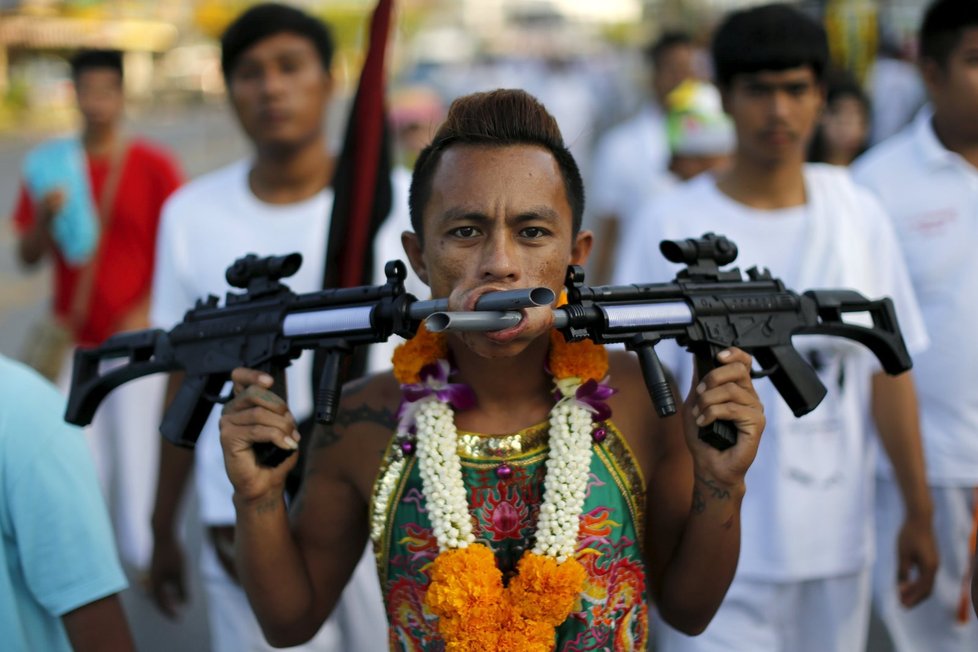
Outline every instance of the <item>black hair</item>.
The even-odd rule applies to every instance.
[[[283,32],[292,33],[306,38],[315,46],[325,71],[330,71],[335,46],[329,27],[318,19],[294,7],[275,3],[265,3],[253,6],[236,18],[226,29],[221,38],[221,65],[225,81],[229,79],[241,55],[254,44],[266,38]]]
[[[722,88],[728,87],[736,75],[754,73],[762,71],[778,71],[806,66],[810,66],[819,82],[823,80],[829,57],[828,41],[824,28],[817,22],[793,7],[782,4],[772,4],[732,13],[724,20],[715,33],[711,47],[717,85]]]
[[[972,0],[936,0],[927,9],[921,27],[919,36],[920,44],[920,56],[922,60],[932,60],[944,69],[952,51],[959,45],[963,33],[966,29],[978,27],[978,4]]]
[[[575,236],[581,228],[584,206],[584,188],[579,168],[564,142],[555,119],[538,100],[525,91],[516,89],[500,89],[495,91],[475,93],[458,98],[450,106],[445,120],[429,145],[422,150],[415,164],[409,195],[410,219],[415,233],[422,239],[423,213],[431,194],[433,178],[442,154],[453,145],[464,145],[499,147],[517,145],[535,145],[548,150],[555,159],[561,174],[572,215],[572,226]]]
[[[107,69],[112,70],[118,73],[121,80],[123,73],[123,65],[121,52],[114,50],[81,50],[74,55],[70,61],[72,79],[77,82],[81,74],[86,70],[99,69]]]
[[[687,32],[673,30],[662,33],[656,40],[646,47],[645,52],[647,60],[656,68],[660,65],[662,57],[670,50],[676,47],[693,45],[693,39]]]

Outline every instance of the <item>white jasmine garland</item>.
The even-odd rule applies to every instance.
[[[406,461],[405,455],[401,454],[392,460],[383,476],[374,501],[374,509],[371,515],[371,540],[376,543],[380,541],[386,525],[386,515],[388,505]]]
[[[539,513],[534,554],[550,556],[562,562],[573,556],[578,538],[580,515],[584,503],[592,452],[591,442],[592,415],[588,405],[574,399],[575,392],[581,383],[576,379],[562,379],[556,386],[562,397],[550,411],[550,451],[544,485],[544,498]],[[417,402],[416,407],[402,417],[398,430],[398,438],[407,438],[409,424],[413,419],[417,434],[416,450],[423,491],[434,533],[440,550],[464,548],[475,541],[458,450],[458,432],[454,423],[454,413],[448,402],[431,395]],[[384,525],[382,516],[393,488],[382,487],[375,506],[380,515],[375,514],[372,521],[375,530],[381,532]]]

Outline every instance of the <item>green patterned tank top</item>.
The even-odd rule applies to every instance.
[[[645,482],[626,441],[610,421],[596,428],[587,494],[581,516],[576,557],[588,571],[584,588],[570,617],[556,629],[555,651],[580,652],[591,650],[645,650],[648,633],[646,568],[642,557],[645,493]],[[445,648],[437,629],[437,617],[425,610],[424,599],[429,581],[428,568],[439,552],[425,505],[419,468],[413,455],[406,455],[391,443],[375,485],[371,511],[373,522],[372,535],[388,618],[390,648],[400,652],[441,651]],[[487,436],[459,431],[459,450],[476,540],[492,548],[505,579],[510,578],[523,552],[533,546],[538,509],[541,503],[548,450],[548,423],[543,423],[510,436]]]

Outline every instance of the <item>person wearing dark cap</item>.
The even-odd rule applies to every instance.
[[[171,328],[198,297],[232,291],[225,278],[226,266],[249,251],[262,256],[298,252],[304,257],[301,269],[287,281],[294,292],[311,292],[321,288],[333,194],[331,182],[335,163],[326,145],[324,129],[334,85],[331,69],[334,41],[325,23],[291,6],[260,3],[244,12],[227,28],[222,37],[222,66],[232,109],[253,150],[251,156],[198,178],[175,194],[164,208],[156,259],[151,316],[154,326]],[[175,528],[180,497],[193,467],[200,515],[206,534],[201,564],[214,652],[269,649],[236,576],[234,513],[231,488],[223,468],[217,425],[220,409],[215,409],[192,453],[161,441],[161,469],[153,520],[155,544],[150,581],[155,600],[162,610],[173,617],[184,595],[183,562]],[[367,555],[338,612],[303,649],[320,651],[371,650],[384,646],[383,632],[374,624],[384,616],[372,558]],[[312,413],[311,355],[305,355],[286,370],[290,397],[300,417]],[[168,401],[182,379],[173,376],[168,387]]]
[[[744,499],[741,554],[735,578],[714,620],[700,637],[689,637],[661,622],[655,629],[660,652],[707,652],[737,650],[756,652],[852,652],[865,649],[869,619],[875,446],[868,423],[873,423],[894,469],[904,513],[894,537],[880,545],[892,546],[897,557],[888,572],[900,575],[899,598],[908,607],[921,602],[931,591],[938,559],[932,524],[932,503],[927,491],[913,380],[909,372],[893,377],[885,374],[865,347],[811,338],[796,338],[795,343],[828,390],[817,410],[797,419],[769,382],[757,383],[769,426],[749,478],[754,488]],[[872,194],[855,184],[844,167],[805,163],[806,150],[824,101],[824,72],[829,58],[826,34],[818,23],[789,5],[767,5],[730,14],[719,27],[711,43],[716,75],[725,110],[733,120],[737,142],[730,167],[714,176],[701,175],[651,206],[629,239],[615,275],[616,282],[652,281],[676,274],[676,268],[649,254],[661,241],[712,231],[729,236],[739,247],[738,266],[766,268],[792,288],[850,287],[871,298],[892,297],[908,349],[915,354],[927,347],[927,337],[903,258],[889,219]],[[690,377],[690,358],[684,351],[659,345],[660,357],[682,378]]]

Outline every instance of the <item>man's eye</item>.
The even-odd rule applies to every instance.
[[[450,234],[456,237],[463,238],[470,238],[475,237],[479,234],[478,230],[474,227],[470,226],[462,226],[451,230]]]
[[[243,66],[234,72],[234,78],[243,81],[252,81],[258,78],[261,73],[260,69],[256,66]]]
[[[299,70],[302,66],[302,62],[298,60],[288,58],[282,60],[280,64],[281,70],[286,73],[293,73]]]
[[[528,238],[533,239],[540,238],[545,236],[549,233],[547,230],[540,227],[526,227],[520,232],[522,236]]]

